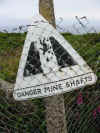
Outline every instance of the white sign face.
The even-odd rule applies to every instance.
[[[16,100],[26,100],[32,98],[37,98],[50,96],[63,93],[77,89],[83,87],[87,85],[91,85],[95,83],[97,78],[96,77],[96,76],[86,63],[78,54],[72,47],[63,37],[59,32],[55,29],[41,16],[38,16],[33,19],[33,24],[29,27],[27,36],[23,50],[18,71],[16,82],[13,95]]]

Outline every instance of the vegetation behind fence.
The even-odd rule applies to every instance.
[[[98,80],[96,84],[91,86],[88,86],[72,92],[64,94],[66,113],[66,114],[68,133],[99,133],[100,131],[100,77],[100,34],[98,33],[89,33],[81,35],[74,35],[70,33],[63,33],[63,35],[70,43],[76,50],[84,59],[93,70],[96,74],[98,78]],[[43,100],[41,99],[32,100],[24,102],[16,102],[12,97],[8,99],[6,95],[3,90],[2,90],[0,94],[0,132],[3,133],[46,133],[45,111]],[[16,75],[18,68],[19,61],[21,54],[24,42],[26,35],[26,33],[6,33],[0,32],[0,78],[9,82],[14,83],[15,83]]]

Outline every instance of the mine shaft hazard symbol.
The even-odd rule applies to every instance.
[[[49,96],[56,95],[74,90],[85,86],[94,84],[96,81],[96,76],[90,68],[86,63],[72,47],[63,37],[59,32],[55,29],[41,16],[37,16],[33,18],[33,20],[32,24],[28,29],[28,31],[21,58],[18,71],[17,76],[16,82],[13,95],[16,100],[26,100],[32,98],[36,98],[45,97]]]

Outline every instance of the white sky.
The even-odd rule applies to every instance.
[[[100,19],[100,14],[99,16],[100,9],[100,5],[99,7],[100,3],[100,0],[67,0],[69,1],[65,0],[59,0],[59,3],[58,0],[55,0],[55,12],[57,16],[62,16],[66,18],[70,18],[76,16],[76,15],[79,16],[87,16],[91,18],[95,18],[99,19],[98,18]]]
[[[22,24],[31,23],[31,19],[33,15],[33,13],[37,11],[38,10],[37,6],[38,4],[38,0],[0,0],[0,25],[6,25]],[[67,19],[71,19],[75,17],[76,16],[81,16],[79,17],[86,16],[92,19],[99,20],[100,22],[100,0],[54,0],[55,12],[56,18],[63,17],[61,18]]]

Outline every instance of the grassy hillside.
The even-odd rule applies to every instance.
[[[4,79],[10,82],[15,82],[16,75],[18,68],[19,61],[23,46],[24,42],[26,36],[24,32],[23,34],[18,33],[10,34],[0,33],[0,78]],[[63,35],[72,45],[77,51],[87,62],[93,69],[94,71],[98,69],[96,68],[100,66],[100,63],[98,62],[100,59],[100,34],[95,34],[77,35],[72,35],[68,33],[63,34]],[[97,73],[98,75],[100,74],[98,73]]]
[[[10,82],[14,82],[15,81],[16,73],[18,68],[19,60],[22,50],[22,49],[24,42],[25,38],[25,34],[6,34],[0,33],[0,78],[4,79]]]
[[[79,97],[79,95],[78,91],[75,91],[71,93],[68,93],[64,95],[65,99],[66,119],[67,119],[68,133],[99,133],[100,131],[100,114],[99,110],[100,104],[100,93],[93,93],[91,92],[96,90],[100,91],[100,34],[95,34],[77,35],[73,35],[69,33],[62,34],[66,40],[71,43],[71,44],[81,56],[85,59],[89,66],[91,66],[91,67],[98,77],[98,81],[95,85],[87,87],[84,89],[83,94],[81,89],[81,91],[83,99],[83,104],[78,105],[77,102],[77,97]],[[46,130],[46,124],[44,116],[45,116],[45,111],[44,104],[42,100],[43,99],[38,99],[30,101],[20,102],[15,102],[14,100],[5,98],[5,95],[2,91],[0,94],[0,133],[47,133]],[[17,33],[11,34],[0,33],[0,78],[1,78],[10,82],[14,83],[16,78],[16,75],[18,68],[19,61],[21,54],[24,42],[26,35],[25,33],[21,34]],[[96,113],[94,112],[99,111]]]

